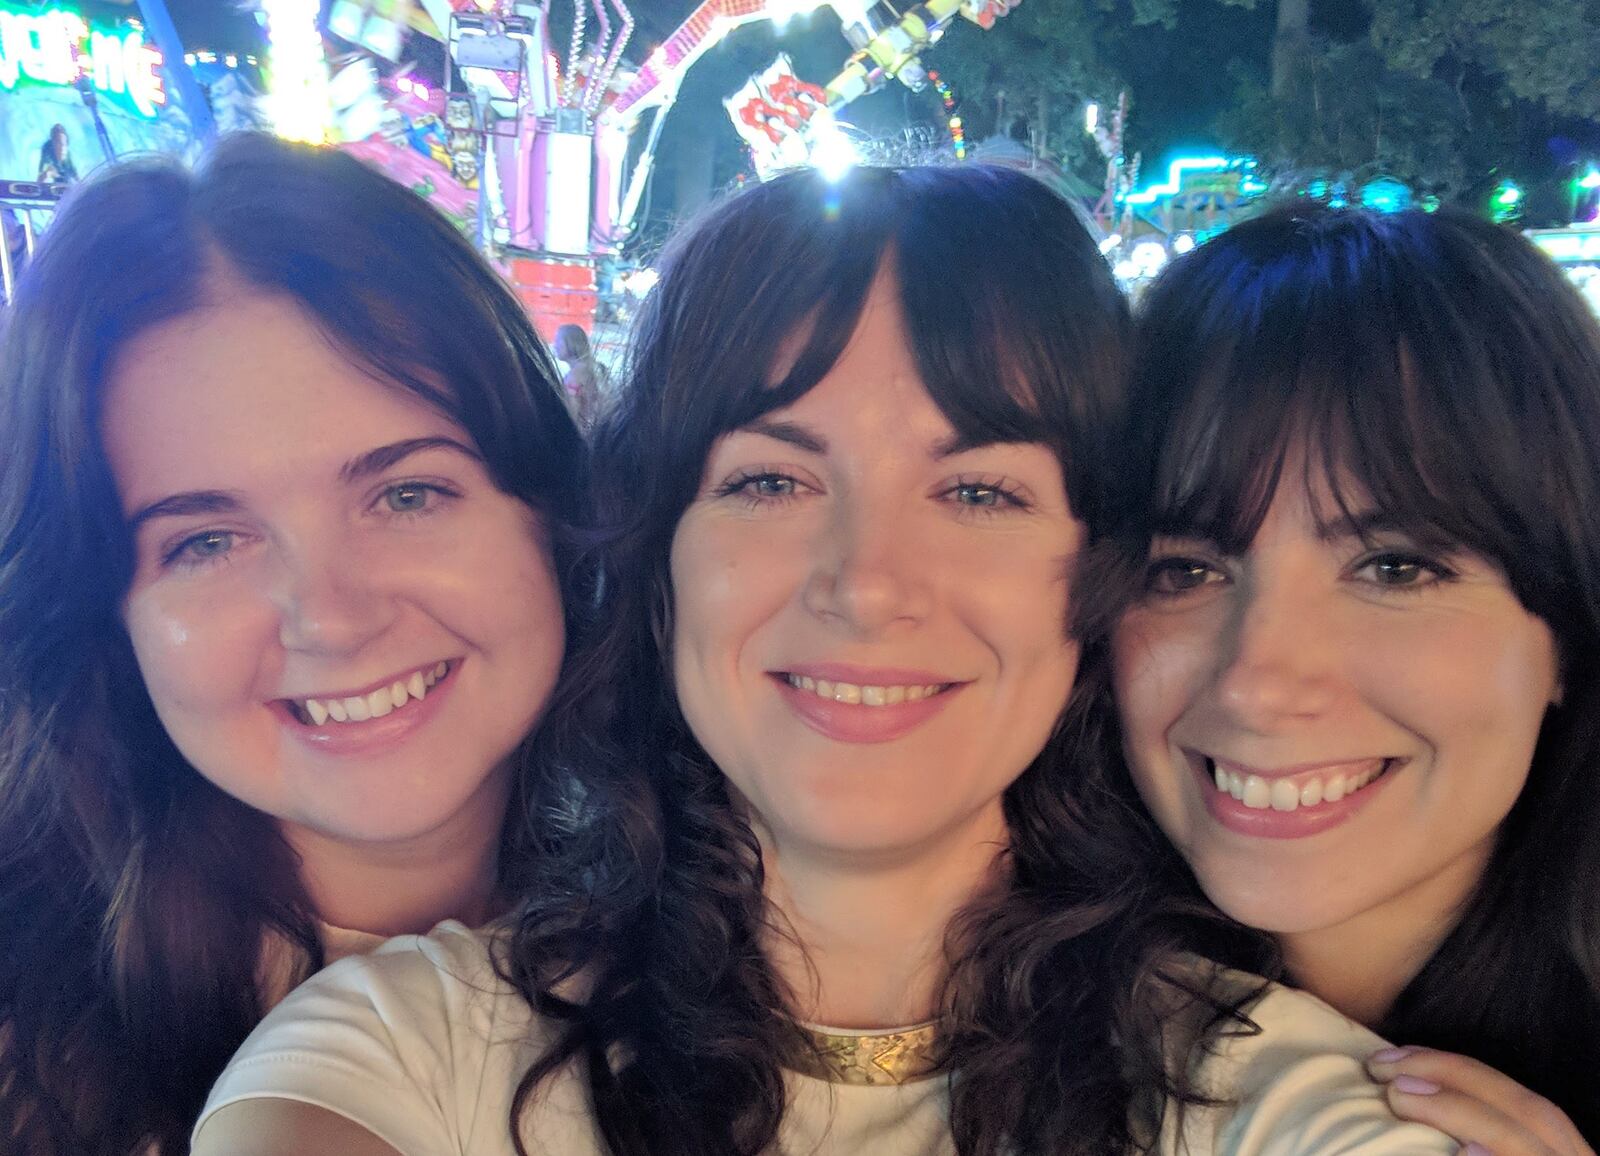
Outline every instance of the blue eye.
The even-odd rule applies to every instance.
[[[748,479],[746,485],[751,493],[760,497],[784,497],[792,495],[795,491],[796,485],[794,479],[779,475],[767,474]]]
[[[970,484],[964,484],[957,487],[952,491],[957,501],[964,505],[979,507],[994,507],[1003,504],[1007,497],[998,487]]]
[[[427,508],[431,495],[431,487],[413,483],[408,483],[391,487],[383,493],[384,500],[389,509],[396,513],[413,513],[420,512]]]
[[[166,553],[162,560],[164,565],[195,566],[226,557],[236,544],[237,535],[229,531],[205,531],[190,536],[179,542]]]
[[[717,498],[738,497],[751,506],[759,506],[769,502],[782,502],[797,496],[801,489],[801,483],[792,476],[772,471],[764,471],[735,476],[717,487],[714,493]]]

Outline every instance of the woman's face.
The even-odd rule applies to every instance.
[[[122,612],[146,687],[169,735],[197,770],[224,790],[296,830],[361,844],[400,844],[424,838],[479,838],[498,829],[509,787],[508,757],[534,725],[549,697],[563,653],[563,611],[544,536],[531,510],[495,487],[470,437],[435,409],[360,370],[333,347],[296,303],[224,283],[216,303],[151,329],[126,346],[114,367],[102,420],[104,440],[135,542],[136,568]]]
[[[975,831],[1003,835],[1000,795],[1041,750],[1068,697],[1079,653],[1066,631],[1069,565],[1082,540],[1054,453],[1041,444],[964,445],[926,391],[907,341],[895,281],[880,273],[849,347],[826,377],[799,400],[717,440],[705,464],[700,490],[677,527],[670,554],[674,609],[673,664],[677,696],[693,732],[751,808],[758,826],[781,844],[834,854],[899,856],[971,838]]]
[[[1144,801],[1218,907],[1243,923],[1274,932],[1310,932],[1352,924],[1422,928],[1443,925],[1480,879],[1497,830],[1524,786],[1546,707],[1559,696],[1555,639],[1546,625],[1521,606],[1498,567],[1473,554],[1426,549],[1353,500],[1347,521],[1326,486],[1303,487],[1300,462],[1292,455],[1264,522],[1244,555],[1226,557],[1208,542],[1166,538],[1155,542],[1144,599],[1123,621],[1114,638],[1116,686],[1130,765]]]

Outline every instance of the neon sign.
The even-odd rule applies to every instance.
[[[158,108],[166,103],[159,52],[147,44],[138,28],[93,28],[75,11],[59,8],[23,10],[0,2],[0,93],[31,85],[56,87],[73,86],[84,76],[103,97],[146,118],[154,118]]]

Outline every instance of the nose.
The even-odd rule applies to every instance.
[[[1246,584],[1233,607],[1219,653],[1215,684],[1220,705],[1244,728],[1267,734],[1285,722],[1319,716],[1334,703],[1337,693],[1338,631],[1329,608],[1285,591]]]
[[[872,636],[900,622],[913,622],[925,616],[930,604],[929,570],[936,560],[928,550],[920,560],[906,512],[887,503],[876,504],[845,499],[832,512],[816,545],[815,561],[803,593],[805,605],[815,615],[860,636]]]
[[[278,608],[280,642],[286,650],[325,655],[353,654],[385,631],[395,618],[395,603],[384,589],[379,567],[345,544],[336,541],[323,545],[307,546],[281,551],[273,596]]]

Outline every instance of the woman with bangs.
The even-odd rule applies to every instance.
[[[1099,596],[1075,583],[1075,560],[1106,534],[1110,433],[1121,409],[1127,312],[1093,241],[1068,204],[1023,173],[964,165],[950,169],[858,170],[836,184],[798,172],[730,198],[674,242],[639,321],[630,373],[594,437],[604,602],[546,723],[537,870],[511,919],[487,936],[452,924],[323,971],[269,1015],[215,1088],[194,1140],[197,1154],[684,1156],[772,1153],[1011,1156],[1137,1151],[1375,1156],[1455,1151],[1443,1133],[1395,1119],[1360,1065],[1379,1041],[1304,995],[1180,958],[1141,924],[1148,847],[1128,836],[1123,799],[1078,791],[1107,745],[1069,695]],[[1225,1032],[1191,1057],[1189,1047],[1215,1019],[1241,1025],[1243,1008],[1264,1032]]]
[[[1142,596],[1115,630],[1112,657],[1123,741],[1137,791],[1181,858],[1173,868],[1222,912],[1194,941],[1212,957],[1290,981],[1398,1044],[1369,1058],[1397,1113],[1447,1131],[1476,1153],[1577,1156],[1600,1138],[1600,592],[1600,330],[1574,288],[1528,241],[1510,231],[1458,213],[1378,215],[1293,207],[1235,227],[1172,266],[1144,302],[1126,453],[1127,554],[1146,568]]]

